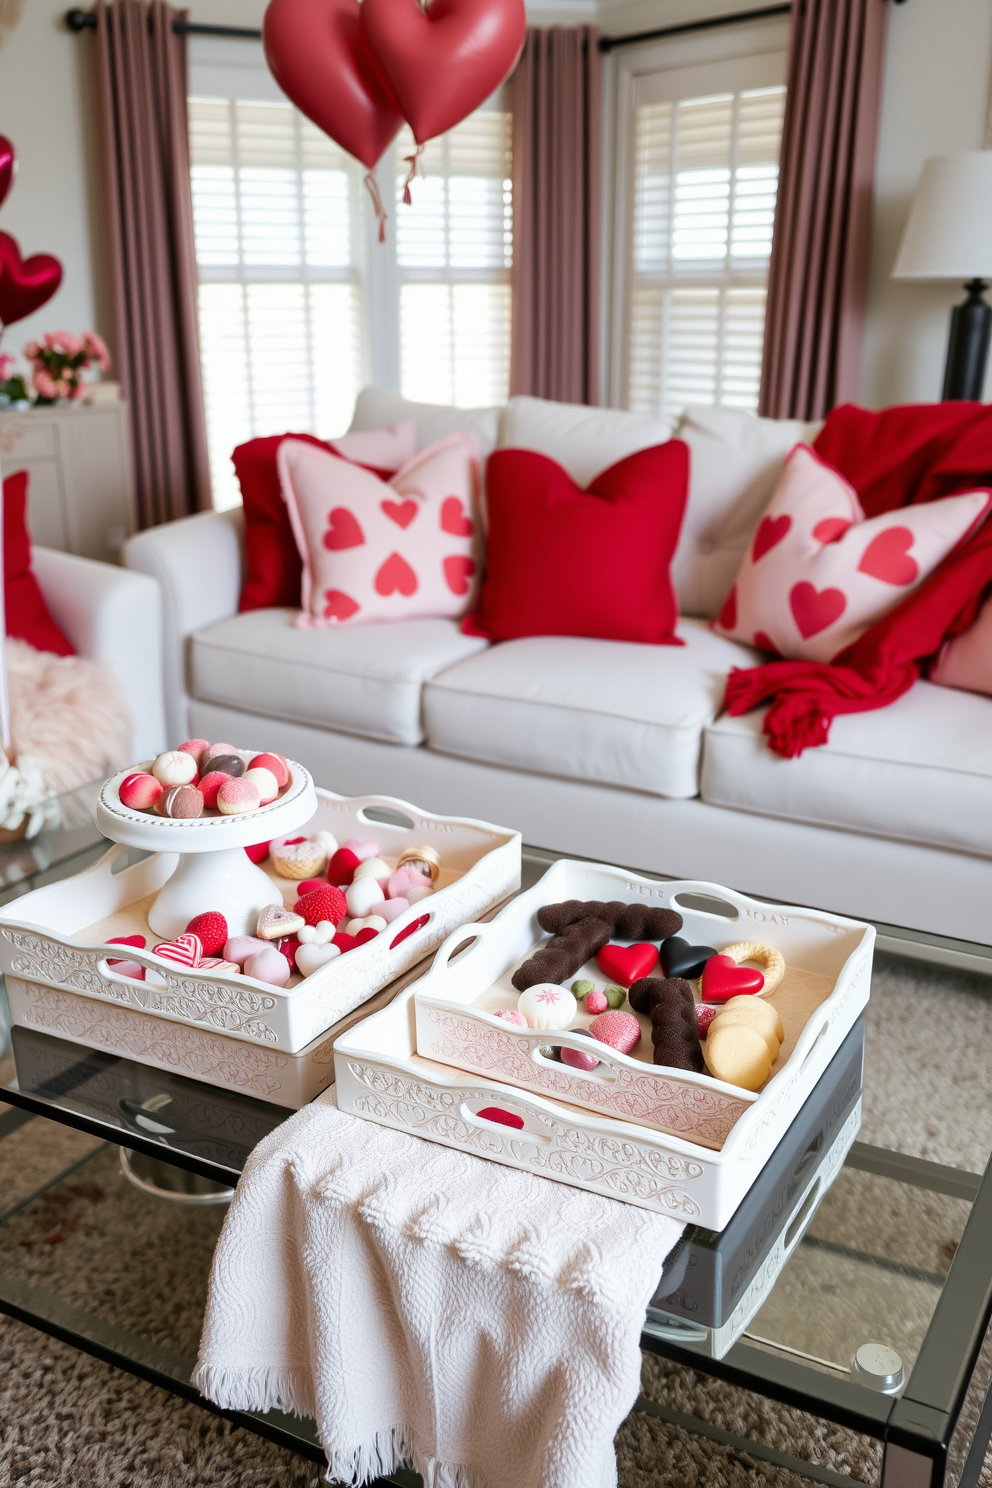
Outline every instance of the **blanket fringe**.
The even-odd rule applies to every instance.
[[[277,1409],[300,1416],[312,1417],[316,1411],[312,1384],[307,1371],[274,1366],[252,1367],[229,1367],[199,1364],[192,1375],[192,1382],[204,1397],[220,1407],[229,1409],[267,1411]]]
[[[408,1428],[402,1424],[378,1431],[368,1442],[348,1450],[328,1453],[328,1469],[326,1480],[333,1484],[344,1484],[351,1488],[379,1479],[403,1467],[413,1466],[420,1474],[425,1488],[476,1488],[472,1475],[461,1465],[441,1462],[434,1458],[418,1460]]]

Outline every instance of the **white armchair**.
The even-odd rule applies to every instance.
[[[59,551],[36,547],[33,552],[33,567],[49,610],[78,654],[103,663],[117,675],[134,721],[133,760],[149,758],[167,747],[162,658],[162,605],[159,584],[147,575]]]

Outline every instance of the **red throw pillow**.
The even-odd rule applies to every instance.
[[[570,635],[657,644],[672,643],[679,610],[668,571],[679,535],[688,490],[689,451],[685,442],[673,440],[632,454],[598,475],[583,492],[557,462],[537,452],[514,449],[494,451],[487,464],[487,570],[477,610],[462,623],[464,632],[498,641],[537,635]]]
[[[236,448],[231,455],[243,497],[246,576],[239,603],[240,612],[271,607],[300,607],[302,563],[281,491],[276,455],[283,440],[289,438],[308,442],[370,470],[388,480],[415,452],[417,431],[411,421],[387,429],[363,434],[347,435],[328,443],[306,433],[258,437]]]
[[[31,542],[26,523],[26,514],[29,476],[27,470],[14,473],[3,481],[3,547],[6,636],[25,642],[36,650],[63,656],[74,655],[74,649],[51,615],[31,566]]]

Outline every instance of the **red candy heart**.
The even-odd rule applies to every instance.
[[[375,938],[380,933],[372,927],[367,926],[358,931],[355,937],[356,946],[362,945]]]
[[[897,586],[905,586],[914,582],[919,574],[919,566],[910,554],[915,535],[905,527],[894,527],[885,530],[875,537],[865,550],[858,564],[858,570],[885,582]]]
[[[759,993],[764,985],[764,973],[750,967],[740,966],[730,957],[720,954],[711,958],[704,967],[701,984],[703,1000],[707,1003],[727,1003],[733,996]]]
[[[600,950],[596,958],[599,967],[608,978],[627,988],[635,981],[650,974],[658,962],[658,951],[656,946],[646,943],[639,943],[629,946],[610,944]]]
[[[332,508],[328,516],[328,530],[323,536],[323,544],[330,551],[344,550],[364,545],[366,539],[360,524],[350,509],[344,507]]]
[[[8,233],[0,231],[0,324],[7,326],[29,315],[47,303],[57,291],[62,279],[62,265],[52,254],[40,253],[22,260],[17,241]]]
[[[411,499],[400,501],[384,500],[379,504],[384,515],[403,529],[407,528],[415,518],[419,510],[418,503]]]
[[[331,943],[338,947],[343,954],[355,948],[359,943],[357,937],[341,931],[338,931],[333,937]]]
[[[108,967],[116,969],[121,974],[136,980],[145,981],[145,968],[139,963],[124,959],[108,958],[107,963]],[[110,938],[107,944],[124,945],[144,949],[146,944],[145,936],[138,934]]]
[[[270,0],[263,20],[263,41],[267,62],[280,87],[304,114],[348,152],[371,170],[403,122],[379,79],[360,22],[360,6],[356,0]]]
[[[474,527],[473,521],[464,514],[462,503],[458,497],[450,496],[443,501],[441,509],[440,522],[441,530],[452,535],[466,537],[472,534]]]
[[[270,842],[266,841],[261,843],[255,844],[245,847],[244,851],[252,862],[256,864],[260,864],[269,856]]]
[[[194,933],[183,933],[173,941],[159,943],[152,947],[154,953],[166,959],[191,968],[197,967],[203,956],[203,946],[198,936]]]
[[[398,592],[406,598],[417,592],[418,584],[417,576],[409,564],[399,553],[393,552],[381,565],[375,576],[374,586],[378,594],[386,597]]]
[[[327,878],[330,883],[339,887],[349,886],[353,880],[355,870],[361,861],[355,853],[349,848],[340,848],[331,857],[327,872]]]

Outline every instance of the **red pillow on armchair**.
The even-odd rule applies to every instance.
[[[262,608],[279,607],[300,608],[302,563],[283,497],[277,467],[277,453],[283,440],[289,438],[308,442],[368,469],[388,480],[416,452],[416,428],[411,420],[386,429],[346,435],[328,442],[306,433],[258,437],[236,448],[231,455],[243,497],[246,576],[238,607],[241,612]]]
[[[685,442],[673,440],[634,453],[598,475],[583,491],[559,464],[545,455],[517,448],[494,451],[487,464],[487,503],[489,522],[486,551],[486,574],[476,611],[463,622],[463,631],[498,641],[537,635],[569,635],[657,644],[672,643],[679,610],[669,574],[688,493],[689,451]]]
[[[31,566],[31,542],[26,523],[29,475],[27,471],[17,471],[3,481],[3,548],[6,636],[23,641],[36,650],[63,656],[75,655],[74,649],[52,617]]]

